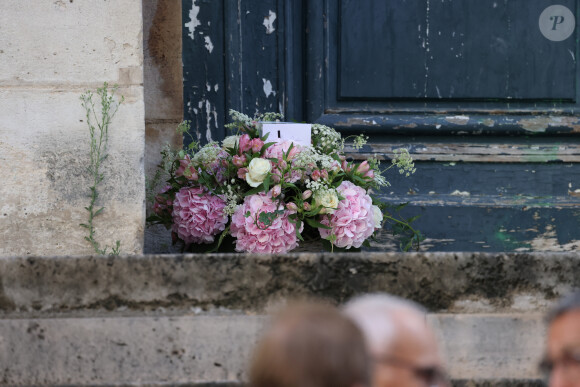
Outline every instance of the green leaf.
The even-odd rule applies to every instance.
[[[300,230],[302,223],[303,222],[299,219],[296,219],[296,224],[295,229],[297,237],[299,240],[304,241],[304,240],[301,234],[300,235]]]
[[[332,229],[332,228],[319,222],[314,220],[311,218],[306,217],[304,220],[306,223],[312,227],[316,228],[329,229],[329,230]]]
[[[359,183],[364,186],[365,185],[369,182],[367,181],[366,181],[360,177],[356,175],[353,174],[351,177],[354,181]]]
[[[322,244],[324,249],[329,252],[332,252],[333,250],[333,246],[331,242],[327,239],[322,238]]]
[[[244,194],[244,197],[246,197],[263,191],[264,190],[264,186],[265,185],[261,184],[260,185],[248,191]]]
[[[216,245],[213,249],[209,250],[208,253],[210,253],[217,252],[222,243],[224,238],[229,232],[230,226],[228,225],[225,230],[221,233]]]
[[[404,208],[410,203],[408,202],[404,202],[406,203],[402,203],[398,205],[394,206],[394,211],[399,211]]]
[[[415,221],[417,219],[421,217],[420,213],[419,215],[414,216],[410,218],[406,219],[406,223],[410,224],[411,223]]]
[[[80,226],[84,228],[89,229],[90,227],[86,224],[81,223]]]
[[[267,142],[269,143],[265,143],[262,147],[260,151],[260,154],[263,154],[266,149],[272,145],[276,143],[274,142]]]
[[[102,207],[94,213],[94,216],[96,216],[100,214],[104,209],[104,207]]]
[[[343,180],[343,178],[340,179],[332,183],[331,186],[334,188],[338,188],[342,182]]]
[[[286,161],[288,157],[290,152],[293,148],[294,147],[294,143],[292,141],[287,151],[284,156],[284,158]]]

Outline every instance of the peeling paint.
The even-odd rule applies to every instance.
[[[576,197],[580,197],[580,189],[577,189],[573,191],[568,191],[568,195],[571,196]]]
[[[539,133],[544,132],[551,126],[562,126],[569,127],[574,134],[580,132],[580,119],[573,117],[565,117],[543,116],[539,116],[535,117],[518,121],[518,123],[522,128],[531,132],[537,132]]]
[[[561,244],[558,240],[556,232],[554,226],[550,225],[547,225],[544,233],[538,236],[529,242],[531,246],[531,251],[574,251],[580,249],[580,240],[574,240],[570,242],[565,244]]]
[[[263,83],[263,90],[266,97],[267,98],[271,95],[276,95],[276,92],[274,91],[271,83],[270,81],[264,78],[262,79]]]
[[[486,126],[489,127],[494,127],[495,123],[496,122],[492,119],[489,118],[484,120],[481,123]]]
[[[470,196],[470,193],[466,191],[462,191],[456,190],[449,195],[454,196],[461,196],[466,197]]]
[[[189,29],[189,36],[193,41],[196,28],[201,25],[201,23],[198,18],[200,7],[195,4],[194,0],[192,4],[192,8],[189,12],[189,14],[190,22],[186,23],[185,27]]]
[[[205,103],[206,115],[206,138],[207,142],[212,142],[211,125],[212,107],[210,101],[206,99]],[[217,118],[217,114],[214,108],[213,114],[215,119]],[[215,120],[215,124],[217,127],[217,120]]]
[[[213,50],[214,47],[210,37],[209,36],[205,36],[204,38],[205,42],[205,46],[209,53],[211,54]]]
[[[464,116],[460,115],[461,116],[451,116],[445,117],[445,120],[450,123],[452,123],[458,125],[464,125],[468,123],[470,119],[468,116]]]
[[[270,10],[268,16],[264,18],[263,25],[264,25],[266,29],[266,33],[269,34],[273,33],[275,31],[275,27],[273,26],[274,22],[276,19],[276,13]]]
[[[549,126],[551,121],[549,117],[536,117],[534,118],[521,120],[517,123],[524,129],[533,132],[545,132]]]

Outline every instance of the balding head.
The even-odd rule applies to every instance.
[[[276,316],[271,327],[266,333],[256,349],[250,372],[250,386],[255,387],[368,387],[370,378],[368,354],[363,335],[355,323],[331,306],[319,304],[296,304],[288,307]]]
[[[422,370],[439,370],[441,366],[435,335],[426,320],[426,310],[416,303],[397,297],[385,294],[374,294],[356,298],[345,305],[344,311],[360,328],[363,332],[370,355],[380,366],[375,367],[374,386],[407,386],[422,385],[412,382],[416,379],[421,379],[420,374]]]

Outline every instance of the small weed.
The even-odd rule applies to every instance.
[[[88,234],[85,238],[91,245],[96,253],[100,255],[107,255],[108,246],[101,248],[100,243],[96,240],[95,235],[94,218],[103,212],[104,207],[97,208],[97,200],[99,196],[98,188],[104,177],[101,168],[103,161],[107,158],[108,136],[110,124],[120,105],[124,100],[122,96],[119,102],[115,101],[114,95],[118,87],[116,85],[109,89],[109,85],[105,82],[102,88],[97,89],[96,94],[100,99],[100,117],[95,108],[95,102],[93,99],[94,94],[90,91],[86,91],[81,97],[82,105],[86,113],[86,119],[89,130],[90,138],[90,162],[88,168],[89,173],[91,177],[90,196],[90,205],[84,208],[89,212],[88,223],[79,224],[82,227],[88,230]],[[120,251],[120,241],[117,240],[115,246],[111,248],[109,255],[119,255]]]

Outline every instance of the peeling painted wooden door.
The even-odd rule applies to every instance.
[[[372,140],[360,153],[351,153],[354,158],[374,156],[388,160],[394,148],[407,147],[417,161],[417,173],[409,179],[391,175],[392,187],[382,192],[383,199],[393,202],[410,201],[406,215],[422,214],[416,225],[429,237],[423,248],[449,251],[572,250],[580,247],[580,166],[579,70],[576,60],[578,56],[578,0],[400,0],[221,1],[183,0],[184,116],[193,122],[199,141],[223,139],[227,110],[232,108],[253,116],[254,112],[283,111],[288,120],[319,122],[335,127],[345,135],[366,133]],[[385,232],[376,249],[396,248]]]

